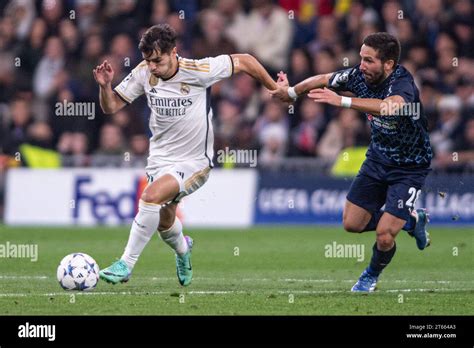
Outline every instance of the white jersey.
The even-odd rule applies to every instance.
[[[232,59],[228,54],[197,60],[185,59],[177,56],[179,67],[177,73],[165,81],[151,74],[144,60],[113,90],[126,102],[130,103],[145,92],[148,105],[151,110],[149,125],[152,135],[150,139],[150,147],[147,170],[153,169],[170,162],[179,162],[192,160],[207,159],[211,168],[213,165],[212,160],[214,153],[213,147],[214,137],[212,123],[212,110],[210,106],[210,86],[219,81],[232,75],[233,71],[233,64]]]

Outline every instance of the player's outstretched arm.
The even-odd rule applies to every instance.
[[[296,100],[299,96],[307,93],[313,89],[325,87],[329,85],[329,80],[333,73],[317,75],[313,76],[302,81],[297,84],[293,87],[290,87],[287,79],[286,74],[279,73],[279,81],[282,81],[286,82],[282,84],[278,84],[278,88],[270,93],[273,97],[285,102],[292,102]]]
[[[101,108],[105,114],[112,114],[124,107],[127,104],[122,100],[113,92],[111,84],[114,76],[114,72],[110,64],[105,60],[102,64],[98,66],[93,70],[93,74],[96,81],[100,85],[100,90],[99,95]]]
[[[398,111],[405,103],[403,97],[396,95],[388,97],[384,99],[366,98],[354,98],[344,97],[327,88],[317,89],[311,90],[307,96],[317,102],[319,102],[341,107],[351,108],[356,110],[374,115],[395,115]]]
[[[232,54],[231,56],[233,61],[234,73],[245,72],[264,85],[267,89],[272,90],[276,90],[278,86],[276,83],[256,58],[249,54]]]

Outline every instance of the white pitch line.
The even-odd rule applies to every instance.
[[[12,280],[17,279],[24,279],[28,280],[37,279],[48,279],[53,277],[45,276],[28,276],[6,275],[0,275],[0,279]]]
[[[380,290],[376,290],[375,293],[387,293],[410,292],[439,292],[460,291],[465,292],[474,291],[474,289],[470,289],[440,288],[436,289],[422,288],[417,288],[413,289],[394,289]],[[284,294],[317,294],[346,293],[353,293],[349,290],[294,290],[296,291],[288,290],[283,291],[279,291],[279,293]]]
[[[305,279],[297,278],[282,278],[278,279],[264,278],[247,278],[237,279],[226,278],[196,277],[195,276],[194,281],[234,281],[257,282],[268,282],[272,281],[281,282],[325,283],[332,283],[349,282],[349,283],[357,281],[357,279],[346,279],[342,280],[336,279],[313,279],[309,278]],[[403,283],[412,283],[435,284],[467,283],[474,283],[474,280],[413,280],[385,279],[384,282]],[[45,275],[31,276],[4,275],[0,275],[0,280],[4,279],[7,280],[23,279],[28,280],[38,280],[55,279],[55,277]],[[150,279],[154,281],[166,281],[175,280],[175,277],[148,277],[138,276],[133,279]]]
[[[0,297],[20,297],[39,296],[43,297],[62,296],[69,296],[73,295],[86,296],[116,295],[132,295],[136,296],[157,295],[170,295],[174,292],[164,291],[138,292],[125,291],[121,292],[97,292],[93,291],[87,292],[65,291],[63,292],[45,293],[41,294],[29,293],[0,293]],[[211,291],[189,291],[182,294],[191,295],[210,295],[233,294],[244,294],[249,292],[247,291],[222,291],[218,290],[214,291],[210,290]]]
[[[0,297],[28,297],[39,296],[44,297],[77,295],[82,296],[89,296],[130,295],[134,296],[157,295],[170,295],[174,293],[167,291],[135,292],[128,291],[118,292],[69,292],[65,291],[63,292],[45,293],[41,294],[29,293],[0,293]],[[233,290],[226,291],[220,290],[203,290],[201,291],[189,291],[182,294],[188,295],[216,295],[239,294],[249,294],[265,296],[269,293],[251,291]],[[374,293],[388,293],[411,292],[448,292],[459,291],[463,292],[474,291],[474,289],[458,289],[440,288],[436,289],[422,288],[416,288],[414,289],[395,289],[379,290]],[[350,290],[286,290],[284,291],[278,291],[279,294],[300,294],[304,295],[321,294],[336,294],[351,293]]]

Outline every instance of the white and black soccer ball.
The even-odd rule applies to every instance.
[[[95,288],[99,280],[99,267],[96,261],[90,256],[84,253],[73,253],[64,257],[61,261],[57,269],[57,278],[59,283],[63,289],[68,290],[89,291]]]

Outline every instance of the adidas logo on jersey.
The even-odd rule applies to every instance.
[[[177,174],[183,179],[184,179],[184,173],[182,172],[176,171]]]
[[[155,88],[151,88],[149,91],[149,93],[157,93],[156,89]]]

